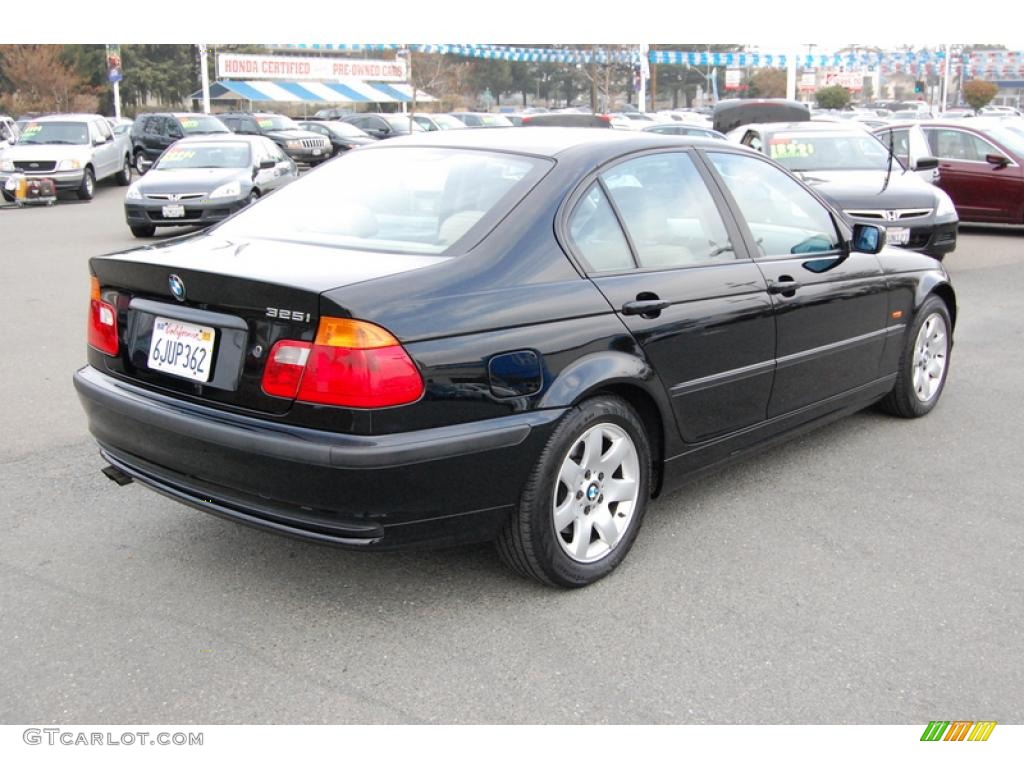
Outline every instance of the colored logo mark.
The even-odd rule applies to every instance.
[[[920,740],[925,741],[987,741],[997,723],[996,721],[931,721],[926,728]]]

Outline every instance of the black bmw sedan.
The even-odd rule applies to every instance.
[[[207,232],[171,242],[91,259],[92,294],[88,328],[88,363],[73,379],[112,479],[134,480],[195,508],[246,524],[316,542],[366,549],[495,540],[501,557],[518,573],[558,586],[583,586],[605,576],[624,558],[638,534],[649,501],[699,470],[733,460],[778,439],[877,403],[900,417],[923,416],[937,405],[948,373],[957,302],[947,274],[933,258],[885,246],[881,227],[848,224],[825,200],[766,157],[725,142],[631,132],[548,128],[440,132],[383,142],[349,153]]]

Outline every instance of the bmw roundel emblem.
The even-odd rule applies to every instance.
[[[185,285],[179,276],[175,274],[171,274],[168,279],[169,287],[172,294],[177,300],[183,302],[186,297]]]

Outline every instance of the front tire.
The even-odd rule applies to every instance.
[[[95,191],[95,178],[93,170],[89,167],[86,167],[83,175],[83,179],[81,184],[77,191],[77,195],[80,200],[87,201],[93,198]]]
[[[546,444],[523,491],[517,511],[508,520],[497,542],[500,556],[516,573],[556,587],[584,587],[606,576],[625,558],[639,531],[650,494],[651,464],[650,442],[639,416],[625,401],[613,396],[599,396],[578,404],[565,415]]]
[[[127,154],[124,158],[122,166],[115,178],[116,183],[120,186],[128,186],[131,182],[131,173],[132,167]]]
[[[134,167],[139,176],[144,175],[148,169],[143,151],[139,150],[134,154]]]
[[[914,418],[926,415],[936,406],[943,390],[949,368],[952,323],[946,303],[939,296],[931,295],[925,301],[916,315],[907,335],[905,345],[900,358],[897,378],[892,390],[880,403],[883,410],[903,418]]]

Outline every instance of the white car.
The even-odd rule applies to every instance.
[[[12,200],[14,196],[7,183],[20,175],[30,178],[48,178],[54,181],[58,191],[75,191],[80,199],[89,200],[94,196],[96,182],[113,177],[121,187],[131,183],[131,167],[127,142],[121,137],[115,137],[106,119],[100,115],[88,114],[56,114],[29,120],[16,143],[4,150],[0,156],[0,187],[6,200]]]
[[[20,133],[14,120],[8,116],[4,115],[0,115],[0,151],[16,142]]]

